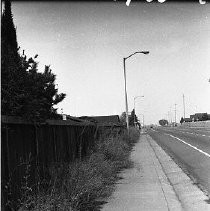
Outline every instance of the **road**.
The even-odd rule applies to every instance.
[[[176,163],[192,178],[203,191],[210,195],[210,129],[194,128],[169,127],[156,127],[148,130],[147,132],[168,154],[172,156]]]

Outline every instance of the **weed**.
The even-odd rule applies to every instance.
[[[30,202],[33,201],[33,207],[22,206],[20,210],[32,210],[36,211],[41,210],[53,210],[78,211],[99,210],[102,203],[103,198],[110,196],[110,195],[114,189],[114,184],[118,178],[118,172],[124,168],[130,167],[132,163],[129,159],[130,152],[134,143],[138,140],[139,132],[135,129],[131,128],[129,134],[126,131],[120,135],[117,135],[110,132],[110,134],[102,137],[98,142],[93,152],[83,160],[78,160],[69,164],[57,164],[52,166],[50,170],[51,177],[50,188],[44,191],[40,191],[36,194],[31,194]]]

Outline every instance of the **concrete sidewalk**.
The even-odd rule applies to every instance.
[[[149,135],[142,134],[139,142],[135,146],[131,156],[132,161],[135,163],[133,168],[125,170],[118,175],[123,178],[117,183],[115,192],[112,195],[102,209],[102,211],[154,211],[159,211],[172,210],[176,211],[183,210],[194,210],[203,211],[210,210],[210,205],[204,200],[208,200],[208,197],[194,185],[190,179],[159,146]]]

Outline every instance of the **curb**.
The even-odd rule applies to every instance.
[[[148,135],[146,135],[148,141],[161,165],[164,172],[175,192],[184,210],[195,211],[210,211],[210,204],[208,204],[209,200],[209,199],[193,182],[183,171],[172,159],[152,138]]]

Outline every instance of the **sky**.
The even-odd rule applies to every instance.
[[[66,99],[57,106],[59,114],[63,108],[63,113],[76,116],[119,115],[125,110],[125,100],[123,66],[123,58],[128,56],[137,51],[149,51],[149,55],[137,54],[126,60],[127,91],[129,112],[134,108],[134,97],[139,96],[135,101],[136,113],[141,122],[144,116],[145,124],[156,124],[162,118],[175,120],[175,103],[176,105],[176,121],[183,117],[183,93],[185,98],[186,117],[195,113],[206,112],[210,113],[210,85],[208,81],[210,77],[210,4],[202,5],[198,3],[166,3],[131,2],[129,6],[122,2],[67,2],[32,2],[12,2],[12,8],[17,34],[18,44],[28,57],[38,54],[39,70],[44,71],[44,65],[50,65],[53,73],[57,75],[56,82],[59,91],[67,94]]]

